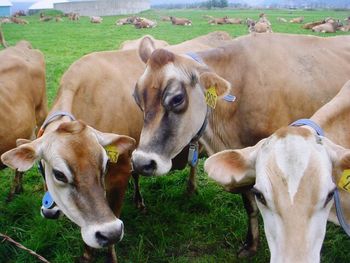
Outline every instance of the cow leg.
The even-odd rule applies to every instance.
[[[139,174],[132,172],[133,181],[134,185],[134,198],[133,196],[134,202],[135,204],[138,209],[142,211],[146,209],[143,198],[140,191],[139,180]]]
[[[250,257],[255,255],[257,251],[259,240],[258,217],[258,208],[255,199],[254,195],[249,190],[248,192],[242,193],[242,197],[244,205],[245,208],[248,215],[248,231],[246,236],[246,240],[243,246],[239,249],[238,254],[238,258]]]
[[[6,200],[8,202],[12,201],[14,197],[14,195],[18,194],[23,192],[23,187],[22,182],[23,176],[23,172],[20,172],[16,170],[15,175],[12,186],[11,187],[10,192]]]
[[[108,248],[108,254],[106,259],[106,263],[117,263],[117,258],[115,250],[115,246],[114,245],[110,245]]]
[[[79,263],[90,263],[94,261],[94,257],[95,249],[94,249],[90,247],[84,243],[84,250],[83,255],[76,261]]]
[[[197,187],[196,180],[196,169],[197,165],[194,167],[191,166],[190,171],[188,183],[187,188],[187,194],[189,195],[193,195],[196,191]]]

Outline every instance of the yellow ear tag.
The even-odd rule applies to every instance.
[[[350,169],[347,169],[343,171],[341,178],[339,181],[338,186],[342,189],[350,193]]]
[[[114,145],[109,145],[104,147],[106,151],[108,157],[111,163],[117,163],[118,159],[119,153],[116,146]]]
[[[207,105],[214,109],[215,109],[217,100],[218,95],[217,97],[217,95],[216,90],[214,86],[211,87],[207,90],[205,94],[205,98]]]

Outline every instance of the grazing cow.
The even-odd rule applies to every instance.
[[[80,16],[79,13],[76,13],[72,12],[68,14],[68,19],[72,21],[76,21],[80,20]]]
[[[132,160],[134,171],[149,175],[161,175],[167,173],[171,166],[171,159],[191,141],[197,138],[196,134],[203,132],[200,141],[204,146],[209,155],[227,149],[247,147],[255,144],[261,139],[270,135],[278,128],[298,118],[309,116],[325,103],[331,99],[349,77],[350,67],[350,36],[343,36],[328,38],[309,36],[281,34],[256,34],[236,38],[225,46],[197,53],[197,60],[162,49],[155,50],[149,45],[140,46],[141,57],[147,65],[145,71],[139,79],[135,87],[135,99],[144,112],[144,123],[138,147],[133,153]],[[239,256],[249,256],[256,252],[258,244],[258,232],[257,209],[253,194],[242,189],[245,205],[249,218],[249,225],[246,244],[239,252]],[[238,96],[235,102],[223,100],[231,87],[230,95]],[[264,60],[264,67],[256,63]],[[205,91],[207,100],[211,107],[205,103]],[[284,65],[282,70],[280,65]]]
[[[170,16],[162,16],[161,19],[161,21],[171,21]]]
[[[40,51],[33,49],[30,43],[25,41],[20,41],[16,46],[6,48],[0,52],[0,86],[0,119],[2,124],[0,127],[0,155],[16,146],[16,140],[20,138],[31,139],[35,138],[35,133],[36,127],[41,125],[47,113],[46,85],[45,82],[45,67],[44,56]],[[12,199],[14,194],[22,192],[22,173],[16,171],[15,179],[8,198],[8,202]],[[0,168],[4,168],[3,164],[0,160]]]
[[[138,142],[142,127],[142,119],[143,113],[135,103],[133,97],[133,86],[145,67],[135,50],[97,52],[85,56],[72,64],[61,80],[57,97],[51,112],[64,111],[71,113],[77,118],[85,121],[72,121],[70,116],[59,116],[46,126],[43,136],[31,143],[22,145],[2,156],[8,165],[15,168],[21,165],[21,169],[27,169],[33,164],[27,162],[24,168],[23,161],[13,157],[14,153],[29,150],[31,158],[43,159],[47,186],[53,198],[58,206],[67,217],[80,226],[84,242],[91,247],[98,247],[110,244],[120,239],[121,229],[121,223],[115,218],[119,216],[125,190],[127,186],[131,169],[128,154],[128,149],[132,148],[135,140]],[[167,48],[180,51],[199,50],[221,45],[227,40],[231,39],[227,33],[216,32]],[[112,163],[106,170],[107,158],[102,146],[112,143],[118,144],[119,157],[117,164]],[[137,187],[135,194],[135,200],[139,205],[143,206],[142,198]],[[180,158],[182,164],[176,168],[183,168],[187,163],[187,151],[186,158]],[[195,187],[193,173],[189,181],[189,189]],[[123,134],[134,138],[103,133],[99,131]],[[116,258],[114,250],[110,247],[110,257]],[[88,247],[84,259],[91,258]],[[104,188],[110,209],[105,201]],[[43,209],[43,215],[52,212]],[[55,210],[53,215],[47,215],[55,217],[59,211]],[[135,184],[138,188],[138,175],[136,179]]]
[[[226,20],[226,24],[241,24],[243,23],[242,19],[238,18],[227,18]]]
[[[281,23],[286,23],[287,21],[285,18],[279,17],[278,16],[277,21]]]
[[[218,25],[218,24],[220,25],[228,23],[226,21],[227,18],[228,20],[228,17],[226,16],[222,18],[214,18],[207,22],[211,25]]]
[[[284,262],[288,263],[297,262],[320,262],[320,252],[325,235],[327,218],[339,225],[334,207],[332,208],[336,185],[340,180],[342,172],[350,168],[350,130],[349,126],[350,116],[350,81],[348,81],[337,95],[314,114],[310,119],[313,123],[304,120],[299,122],[298,127],[293,126],[281,128],[269,137],[260,141],[254,146],[238,150],[228,150],[217,153],[209,158],[205,164],[205,169],[210,177],[230,191],[249,185],[255,184],[252,190],[255,195],[256,200],[264,221],[265,232],[271,254],[271,263]],[[341,202],[346,221],[350,223],[350,195],[341,188],[338,189]],[[323,127],[326,137],[321,136]]]
[[[173,25],[177,25],[190,26],[192,25],[192,21],[188,19],[184,18],[178,18],[171,16],[170,17],[171,21]]]
[[[29,22],[27,20],[16,17],[11,17],[11,21],[14,23],[19,24],[29,24]]]
[[[307,23],[302,26],[303,29],[312,29],[314,27],[325,23],[325,20],[321,20],[323,21],[319,21],[311,22]]]
[[[294,18],[290,20],[290,23],[302,23],[304,21],[304,17],[303,16],[301,17]]]
[[[102,17],[97,16],[94,16],[90,17],[90,22],[93,23],[102,23],[103,19]]]

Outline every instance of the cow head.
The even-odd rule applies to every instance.
[[[350,169],[350,151],[343,148],[322,137],[315,135],[313,131],[303,127],[289,127],[280,129],[272,136],[259,142],[257,145],[240,150],[228,150],[215,154],[206,160],[205,169],[211,177],[229,191],[236,191],[247,185],[254,185],[252,190],[255,195],[258,206],[264,221],[265,232],[271,254],[271,262],[319,262],[322,243],[325,235],[327,219],[332,205],[336,181],[335,176],[345,169]]]
[[[139,51],[141,59],[147,64],[145,72],[139,79],[136,85],[134,93],[135,100],[144,113],[144,125],[142,131],[138,148],[133,154],[132,158],[133,168],[138,172],[147,175],[159,175],[167,173],[171,167],[171,159],[175,157],[191,140],[196,135],[203,125],[207,112],[207,106],[205,100],[205,90],[214,87],[218,96],[221,97],[227,94],[230,88],[230,84],[225,80],[213,72],[210,72],[207,67],[195,61],[191,57],[177,55],[164,49],[158,49],[154,50],[154,46],[150,38],[145,38],[140,45]]]
[[[111,145],[116,146],[120,155],[134,149],[135,142],[132,138],[109,133],[102,133],[86,125],[80,121],[62,122],[54,131],[49,131],[39,138],[31,142],[23,144],[5,153],[1,157],[2,162],[12,168],[22,171],[30,169],[37,161],[42,160],[45,171],[45,180],[49,191],[55,202],[66,216],[80,227],[84,242],[91,247],[99,248],[116,242],[122,239],[123,233],[123,223],[114,215],[107,202],[105,196],[104,182],[108,158],[104,146]]]

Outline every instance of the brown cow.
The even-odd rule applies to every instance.
[[[76,21],[80,20],[80,16],[79,13],[72,12],[68,14],[68,19],[72,21]]]
[[[16,46],[6,48],[0,52],[0,81],[0,118],[2,125],[0,127],[0,154],[1,154],[15,147],[17,138],[34,139],[36,127],[41,125],[47,113],[46,85],[45,82],[45,67],[44,56],[40,51],[32,49],[31,44],[25,41],[21,41]],[[22,174],[16,171],[15,180],[7,200],[12,200],[13,195],[22,191]],[[0,162],[0,168],[4,168],[4,164]]]
[[[208,175],[229,190],[232,191],[245,185],[255,184],[253,189],[259,209],[264,220],[264,227],[271,254],[271,262],[319,262],[322,243],[325,235],[327,218],[339,225],[334,205],[331,211],[336,187],[344,170],[350,169],[350,130],[349,126],[350,116],[350,81],[348,81],[341,90],[333,99],[318,110],[310,119],[313,123],[304,120],[300,122],[299,127],[287,127],[281,128],[268,138],[262,140],[254,146],[238,150],[227,150],[216,154],[207,159],[205,166]],[[343,185],[338,190],[345,220],[350,223],[350,195],[343,188],[350,189]],[[322,137],[322,128],[326,137]],[[319,125],[321,129],[317,127],[312,125]]]
[[[177,25],[190,26],[192,25],[192,21],[188,19],[184,18],[178,18],[171,16],[170,17],[171,21],[173,25]]]
[[[157,22],[141,17],[137,18],[134,22],[135,29],[136,28],[140,29],[143,28],[152,28],[157,26]]]
[[[205,129],[200,141],[204,146],[209,155],[227,149],[247,147],[255,144],[261,139],[270,135],[281,126],[286,125],[301,117],[307,117],[332,98],[349,77],[350,67],[350,36],[323,38],[311,36],[280,34],[256,34],[236,38],[226,46],[197,53],[203,62],[202,64],[190,58],[162,49],[155,50],[146,43],[140,45],[140,54],[147,66],[145,71],[139,79],[135,88],[135,98],[144,112],[144,124],[138,148],[133,152],[132,161],[135,171],[151,175],[159,175],[167,173],[171,166],[171,159],[187,145],[200,130]],[[249,225],[246,244],[240,251],[239,256],[247,256],[255,253],[258,245],[258,232],[257,209],[253,194],[242,189],[244,193],[244,201],[249,217]],[[235,102],[223,100],[231,86],[230,94],[238,97]],[[209,89],[207,100],[214,110],[206,104],[205,93]],[[264,61],[264,66],[257,65],[257,61]]]
[[[62,77],[57,97],[51,112],[64,111],[72,113],[75,117],[84,121],[72,121],[68,116],[59,116],[48,124],[42,137],[29,144],[25,144],[3,155],[2,158],[12,167],[16,167],[22,170],[28,169],[33,163],[29,163],[23,168],[23,161],[13,158],[14,153],[28,150],[32,154],[30,158],[44,159],[47,186],[55,202],[68,218],[81,227],[82,236],[86,244],[92,247],[100,247],[104,245],[110,245],[121,238],[121,223],[115,218],[119,216],[125,190],[127,186],[131,170],[128,154],[128,149],[132,148],[134,139],[138,142],[142,127],[142,112],[133,100],[133,85],[146,67],[139,58],[136,50],[115,51],[97,52],[85,56],[72,64],[66,73]],[[178,51],[201,50],[220,45],[230,38],[227,33],[218,32],[210,34],[167,48]],[[111,163],[104,178],[102,175],[106,170],[107,158],[102,146],[112,143],[118,144],[119,158],[116,164]],[[135,196],[136,201],[143,205],[141,195],[136,191]],[[189,187],[196,187],[192,173],[189,183]],[[99,131],[123,134],[134,138],[103,133]],[[116,259],[115,250],[110,247],[110,257]],[[84,259],[90,259],[89,248],[84,255]],[[109,208],[105,199],[103,186],[105,186]],[[181,169],[187,164],[187,155],[183,163]],[[69,185],[74,181],[74,191]],[[100,185],[101,179],[105,178],[104,183]],[[138,187],[137,176],[135,185]],[[47,211],[43,209],[44,216]],[[86,190],[91,188],[93,192]],[[42,152],[37,151],[42,148]]]
[[[138,17],[134,16],[130,16],[132,17],[122,18],[118,20],[117,20],[115,24],[118,25],[120,25],[133,24]]]
[[[11,21],[14,23],[19,24],[28,24],[30,23],[26,20],[21,18],[15,17],[11,17]]]
[[[241,24],[243,23],[242,19],[238,18],[227,18],[226,20],[226,24]]]
[[[304,21],[304,17],[303,16],[301,17],[294,18],[290,20],[290,23],[302,23]]]
[[[319,21],[311,22],[307,23],[302,26],[303,29],[312,29],[314,27],[325,23],[325,20],[321,20],[323,21]]]
[[[225,21],[229,18],[226,16],[222,18],[214,18],[208,21],[209,24],[212,25],[218,25],[218,24],[220,25],[228,23]]]
[[[312,27],[312,31],[314,32],[325,33],[335,33],[338,27],[338,21],[332,20],[328,20],[328,22]]]

